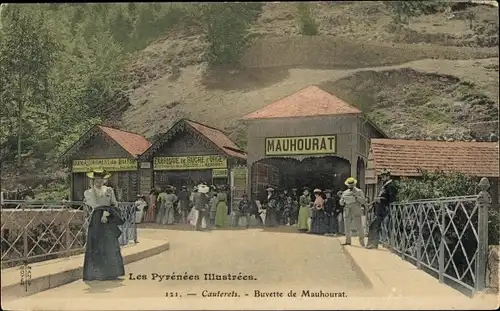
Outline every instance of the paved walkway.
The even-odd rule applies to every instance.
[[[292,228],[285,228],[291,233],[255,229],[243,230],[220,230],[209,232],[199,232],[176,230],[141,229],[138,236],[153,239],[169,239],[170,250],[155,256],[126,265],[127,276],[123,281],[88,283],[78,281],[22,299],[3,304],[5,308],[19,310],[47,309],[54,310],[78,310],[193,309],[370,309],[378,308],[393,309],[403,308],[412,309],[442,309],[458,303],[458,309],[475,309],[484,308],[484,304],[473,301],[458,293],[444,290],[447,295],[436,297],[423,290],[415,291],[410,288],[426,289],[427,284],[415,284],[402,273],[399,277],[385,280],[384,288],[371,288],[367,282],[379,287],[369,277],[363,277],[361,273],[378,262],[369,259],[379,251],[369,251],[360,248],[358,253],[345,251],[340,245],[340,239],[294,233]],[[255,280],[210,281],[204,280],[205,274],[232,275],[240,276],[240,271],[242,276],[251,276]],[[198,276],[200,280],[166,280],[167,276],[174,275]],[[303,292],[327,293],[333,297],[303,297]],[[394,270],[401,266],[394,266],[396,261],[402,262],[397,256],[393,256],[394,261],[387,258],[386,266]],[[240,297],[202,297],[207,294],[218,295],[236,295]],[[287,297],[290,291],[297,292],[297,297]],[[366,261],[364,266],[354,263],[360,260]],[[395,292],[392,288],[405,288]],[[388,273],[380,273],[381,278]],[[256,297],[256,290],[261,294]]]

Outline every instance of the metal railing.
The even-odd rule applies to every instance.
[[[31,263],[78,254],[84,252],[86,242],[88,225],[92,211],[91,207],[86,205],[82,202],[69,201],[63,202],[21,201],[5,200],[1,208],[1,260],[2,268],[15,266],[24,263]],[[120,228],[122,233],[119,239],[120,245],[126,245],[131,241],[137,244],[137,231],[135,219],[136,209],[134,203],[126,202],[118,202],[118,209],[125,222]]]
[[[472,291],[478,291],[484,289],[486,284],[486,267],[488,243],[488,208],[479,195],[469,196],[452,197],[405,202],[397,202],[390,205],[390,213],[382,224],[381,243],[387,248],[434,276],[438,277],[441,283],[451,283],[451,285],[458,285]],[[367,217],[367,226],[374,215],[370,213]]]

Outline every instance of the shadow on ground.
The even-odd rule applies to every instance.
[[[297,230],[295,226],[261,227],[252,227],[248,228],[242,227],[233,227],[217,228],[213,229],[203,230],[203,232],[222,231],[237,231],[254,230],[258,229],[262,232],[283,233],[288,234],[297,234],[329,238],[337,238],[340,236],[333,237],[327,236],[320,234],[311,234]],[[149,229],[162,230],[185,231],[195,231],[191,225],[185,224],[163,225],[159,225],[155,223],[141,223],[136,226],[140,229]]]
[[[201,82],[207,89],[212,90],[216,89],[229,91],[234,90],[249,91],[266,87],[277,83],[289,77],[289,73],[288,68],[269,68],[265,69],[255,68],[251,68],[219,66],[220,67],[211,67],[206,70],[202,77]]]

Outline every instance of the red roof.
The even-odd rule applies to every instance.
[[[151,143],[144,137],[138,134],[116,129],[108,127],[102,125],[98,125],[99,129],[105,133],[120,145],[124,149],[133,156],[135,157],[142,154],[144,152],[151,146]]]
[[[187,123],[202,135],[221,149],[228,155],[234,157],[246,160],[247,159],[246,155],[234,142],[229,139],[226,134],[219,130],[190,120],[185,120],[186,124]]]
[[[246,120],[253,119],[283,118],[316,116],[325,115],[360,114],[360,110],[354,107],[337,97],[315,86],[310,86],[302,90],[279,100],[247,115],[242,118]]]
[[[438,170],[446,172],[459,172],[470,176],[487,177],[499,177],[499,144],[496,142],[454,142],[432,141],[399,140],[389,139],[371,139],[371,148],[373,156],[374,166],[378,174],[382,168],[389,169],[394,176],[420,176],[418,169],[425,170],[431,172]]]

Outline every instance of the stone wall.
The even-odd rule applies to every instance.
[[[498,292],[499,286],[499,245],[489,245],[489,249],[487,265],[487,275],[486,277],[487,287],[491,290]]]

